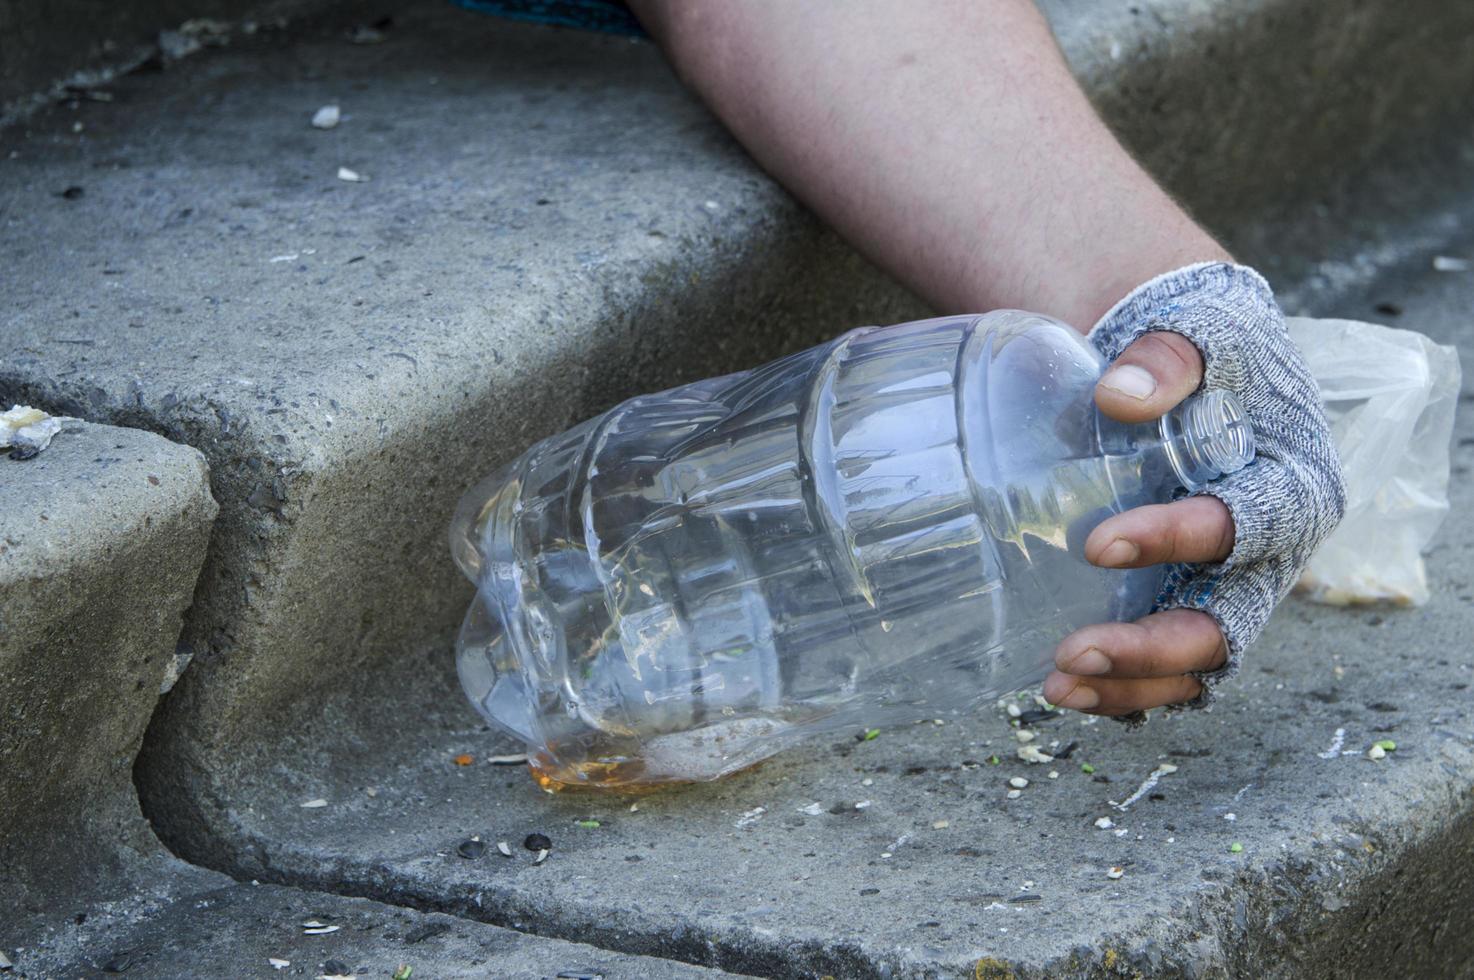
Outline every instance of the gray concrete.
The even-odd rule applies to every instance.
[[[347,899],[274,886],[238,884],[203,893],[130,930],[115,932],[96,954],[32,977],[95,977],[121,972],[132,980],[192,978],[266,978],[335,975],[338,968],[359,977],[385,980],[407,965],[414,980],[547,980],[556,976],[600,980],[718,980],[730,974],[672,962],[619,954],[578,944],[538,938],[444,915],[424,914],[359,899]],[[337,930],[308,936],[302,924],[313,921]],[[270,961],[287,961],[279,969]]]
[[[140,813],[131,777],[132,764],[163,685],[172,678],[182,618],[189,604],[216,510],[202,454],[145,432],[70,422],[43,453],[23,462],[0,456],[0,811],[0,952],[20,946],[65,949],[98,933],[99,922],[74,921],[79,914],[166,902],[170,889],[218,883],[219,876],[183,866],[163,852]]]
[[[24,0],[0,0],[0,125],[12,118],[21,118],[45,103],[72,96],[90,100],[99,91],[110,95],[108,85],[119,75],[161,59],[160,32],[175,32],[192,22],[210,21],[213,29],[190,41],[178,36],[165,46],[176,55],[202,40],[212,44],[229,43],[230,36],[240,30],[274,29],[322,4],[319,0],[149,0],[127,3],[100,3],[93,0],[49,0],[43,4]]]
[[[0,259],[7,271],[0,389],[74,414],[150,429],[205,452],[222,512],[181,648],[195,660],[154,721],[140,775],[150,816],[183,855],[237,872],[444,908],[524,929],[763,974],[829,970],[837,976],[966,972],[988,956],[1028,971],[1291,969],[1284,958],[1367,942],[1360,964],[1397,949],[1380,932],[1420,905],[1391,864],[1422,860],[1467,838],[1468,723],[1446,691],[1458,659],[1421,677],[1383,676],[1397,646],[1468,629],[1446,587],[1429,614],[1345,633],[1346,614],[1282,614],[1259,662],[1277,671],[1211,717],[1169,721],[1142,738],[1061,720],[1114,782],[1092,783],[1068,767],[1006,805],[995,769],[956,769],[984,737],[1004,745],[1001,721],[958,720],[799,761],[783,760],[725,785],[654,798],[633,814],[606,801],[544,800],[517,773],[448,763],[455,751],[493,752],[454,689],[445,642],[469,595],[444,557],[443,529],[460,489],[529,442],[631,393],[755,362],[851,325],[914,315],[919,306],[836,243],[758,173],[677,86],[648,45],[481,20],[429,1],[405,6],[384,45],[348,46],[341,34],[357,10],[296,36],[261,36],[118,85],[119,102],[55,110],[4,136],[17,157],[0,161]],[[1315,189],[1348,140],[1375,150],[1389,112],[1423,126],[1469,92],[1474,63],[1463,56],[1465,6],[1181,2],[1053,7],[1068,52],[1096,98],[1153,168],[1272,270],[1317,265],[1289,283],[1313,301],[1347,294],[1405,252],[1351,251],[1329,272],[1317,260],[1338,250],[1323,233],[1283,247],[1286,221],[1253,222],[1240,209]],[[1145,839],[1115,839],[1089,825],[1169,751],[1202,751],[1121,822]],[[454,844],[473,832],[516,839],[537,828],[558,838],[548,864],[459,859]],[[1313,759],[1343,722],[1356,739],[1391,723],[1411,750],[1382,765]],[[1306,648],[1332,635],[1348,661],[1329,705],[1304,698],[1331,683]],[[335,100],[350,118],[330,133],[308,128],[310,112]],[[798,814],[798,807],[870,799],[854,816]],[[1334,917],[1317,913],[1341,874],[1353,899]],[[1356,707],[1385,701],[1396,682],[1398,713]],[[1276,936],[1297,936],[1299,954],[1272,951]],[[336,180],[339,165],[368,174],[367,184]],[[597,831],[570,825],[592,811],[606,821]],[[767,812],[743,831],[734,821],[759,805]],[[1446,869],[1432,896],[1466,881]],[[1041,901],[1011,901],[1027,879]],[[1379,43],[1419,57],[1372,57]],[[1467,952],[1445,939],[1428,956]],[[1223,851],[1236,826],[1246,851]]]

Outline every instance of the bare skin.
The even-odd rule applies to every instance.
[[[797,4],[781,0],[631,0],[630,5],[684,77],[762,166],[857,247],[943,312],[976,312],[1009,306],[1048,313],[1084,330],[1139,284],[1192,262],[1229,260],[1229,255],[1154,183],[1101,122],[1071,75],[1042,16],[1029,0],[867,0]],[[1218,624],[1205,613],[1175,609],[1128,624],[1110,623],[1084,628],[1061,642],[1043,693],[1054,704],[1098,714],[1121,714],[1189,700],[1201,690],[1192,673],[1222,666],[1227,652]],[[1085,543],[1087,560],[1105,568],[1223,560],[1232,550],[1235,528],[1226,506],[1210,496],[1124,512],[1102,523]],[[1095,401],[1104,413],[1127,422],[1155,420],[1197,388],[1203,363],[1195,346],[1180,335],[1152,332],[1126,349],[1098,384]]]

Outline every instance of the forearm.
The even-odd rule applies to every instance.
[[[667,51],[680,73],[767,170],[870,257],[944,312],[1016,307],[1049,313],[1084,329],[1140,282],[1189,262],[1225,258],[1227,254],[1155,185],[1101,123],[1069,72],[1042,17],[1028,0],[937,0],[899,4],[876,0],[795,4],[781,0],[635,0],[630,4]]]

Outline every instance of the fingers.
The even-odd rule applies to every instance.
[[[1233,552],[1235,543],[1235,524],[1228,508],[1216,497],[1203,495],[1166,504],[1138,507],[1113,516],[1096,527],[1085,541],[1085,556],[1090,563],[1109,568],[1133,568],[1162,563],[1194,563],[1223,561]]]
[[[1095,714],[1123,714],[1191,700],[1201,692],[1201,684],[1189,673],[1216,670],[1226,662],[1227,648],[1218,624],[1204,612],[1178,609],[1152,614],[1134,623],[1108,623],[1087,627],[1066,638],[1055,652],[1057,671],[1049,675],[1044,684],[1044,696],[1053,704]]]
[[[1098,383],[1095,396],[1097,405],[1104,414],[1124,422],[1140,422],[1158,418],[1197,389],[1203,379],[1203,359],[1196,346],[1181,334],[1162,331],[1145,333],[1124,349]]]

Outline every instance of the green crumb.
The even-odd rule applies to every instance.
[[[1235,842],[1230,845],[1229,850],[1232,853],[1241,853],[1244,849],[1242,843],[1238,842]]]
[[[392,975],[391,980],[411,980],[413,969],[409,964],[401,964]]]
[[[999,765],[1001,761],[998,755],[990,755],[987,761],[991,765]]]
[[[577,826],[587,829],[598,829],[601,825],[600,821],[593,819],[587,819],[576,821]]]
[[[1083,773],[1088,774],[1093,774],[1096,770],[1094,766],[1088,763],[1082,763],[1080,768]]]
[[[880,733],[880,729],[876,728],[872,728],[867,730],[864,734],[862,741],[871,741],[879,737]]]
[[[1373,744],[1387,752],[1392,752],[1396,750],[1396,743],[1390,739],[1382,739]]]

